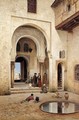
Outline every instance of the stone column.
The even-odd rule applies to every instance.
[[[49,91],[52,91],[53,83],[53,77],[52,75],[53,71],[52,73],[53,68],[52,61],[52,56],[50,56],[49,59]]]
[[[13,60],[11,63],[11,86],[13,89],[14,85],[14,74],[15,62]]]
[[[41,61],[40,65],[40,69],[41,77],[41,83],[43,83],[43,63]]]
[[[38,59],[38,60],[40,64],[40,69],[41,77],[41,81],[42,83],[43,79],[44,67],[43,69],[44,61],[45,57],[40,56]]]
[[[54,85],[53,74],[53,63],[52,56],[50,52],[48,52],[49,64],[49,91],[53,91],[54,87],[53,89]]]
[[[21,80],[24,81],[24,62],[25,61],[21,62]]]

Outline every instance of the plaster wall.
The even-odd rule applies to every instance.
[[[52,65],[51,69],[52,73],[52,77],[51,86],[52,90],[57,90],[57,81],[58,83],[57,78],[57,67],[58,63],[62,63],[63,68],[64,66],[64,72],[66,70],[66,66],[67,54],[67,32],[63,31],[56,31],[55,29],[51,29],[53,30],[52,35],[52,43],[51,44],[53,45],[51,49],[51,53],[52,57],[51,55],[52,59],[51,57],[52,60],[51,67]],[[59,52],[64,50],[65,52],[65,58],[60,58],[59,56]],[[62,84],[65,84],[66,80],[66,76],[65,78],[66,75],[64,75],[63,81],[65,82]]]
[[[53,80],[52,85],[53,83],[53,89],[55,89],[56,91],[57,87],[57,67],[58,63],[62,63],[64,68],[64,89],[68,90],[69,91],[76,92],[74,93],[79,93],[79,81],[77,80],[75,80],[75,67],[78,63],[79,65],[79,51],[78,53],[79,45],[79,27],[77,27],[71,32],[60,31],[54,31],[53,34],[53,40],[54,38],[53,42],[52,55],[53,55],[52,58],[52,63],[53,69],[52,76]],[[59,59],[59,51],[61,50],[65,50],[65,58],[61,59],[60,57]]]
[[[79,50],[78,52],[79,48],[79,27],[76,27],[73,31],[73,32],[68,34],[68,54],[67,69],[67,74],[68,86],[69,90],[74,92],[79,93],[79,81],[77,80],[75,80],[75,67],[78,63],[79,65]]]
[[[15,0],[0,0],[0,32],[0,64],[0,94],[8,94],[10,93],[11,81],[11,69],[10,69],[12,49],[12,37],[14,32],[18,27],[26,24],[31,25],[35,27],[40,30],[41,30],[45,37],[47,42],[47,50],[50,51],[51,32],[51,24],[53,27],[54,23],[54,14],[52,8],[50,7],[52,3],[52,0],[37,0],[37,12],[36,14],[28,13],[27,10],[27,0],[18,0],[18,2]]]

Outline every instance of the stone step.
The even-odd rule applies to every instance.
[[[11,94],[12,94],[25,93],[34,93],[42,91],[41,90],[40,88],[33,88],[29,89],[23,88],[11,88]]]
[[[38,91],[33,90],[35,91],[31,91],[30,89],[30,91],[28,90],[26,91],[11,91],[11,94],[15,94],[26,93],[40,93],[39,89]]]

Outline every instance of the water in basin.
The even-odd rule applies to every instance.
[[[74,103],[70,102],[66,101],[68,102],[64,101],[62,102],[49,102],[43,103],[40,107],[42,111],[52,113],[65,114],[73,113],[78,112],[79,112],[79,104]]]

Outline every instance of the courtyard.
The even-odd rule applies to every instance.
[[[4,96],[0,96],[0,120],[79,120],[79,113],[69,114],[65,115],[57,114],[59,115],[55,114],[52,114],[46,113],[40,110],[39,106],[43,103],[47,101],[57,101],[64,100],[64,92],[60,92],[60,96],[61,94],[62,98],[57,98],[53,96],[53,93],[44,93],[36,92],[38,93],[33,93],[34,95],[34,99],[37,95],[38,96],[40,100],[37,104],[34,100],[32,100],[28,102],[27,101],[23,103],[20,102],[23,100],[31,94],[32,93],[27,93],[13,94]],[[74,102],[79,103],[79,95],[72,93],[69,92],[69,101],[70,101]]]

